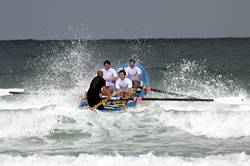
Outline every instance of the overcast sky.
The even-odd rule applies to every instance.
[[[190,37],[194,38],[199,37],[250,37],[250,0],[0,0],[0,40],[11,39],[62,39],[85,38],[91,39],[130,38],[186,38]]]

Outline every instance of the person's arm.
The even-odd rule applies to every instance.
[[[133,94],[132,81],[131,80],[127,78],[128,86],[128,97],[131,97]]]
[[[120,84],[119,80],[120,79],[116,80],[115,85],[115,89],[116,87],[117,91],[120,89],[120,85],[118,84]]]
[[[116,86],[115,84],[116,88],[116,93],[118,96],[119,97],[123,97],[122,94],[123,90],[121,89],[120,88],[120,80],[119,78],[116,82]]]
[[[111,79],[113,79],[111,80],[115,82],[116,80],[117,82],[118,76],[115,70],[113,68],[112,72],[113,74]]]
[[[82,99],[87,99],[87,93],[86,90],[82,96]]]
[[[137,72],[136,79],[138,81],[142,80],[140,79],[141,77],[141,72],[140,67],[139,69],[136,65]]]
[[[106,82],[102,77],[101,82],[101,90],[99,94],[100,96],[107,95],[106,84]]]
[[[125,70],[126,74],[126,78],[128,78],[128,66]]]

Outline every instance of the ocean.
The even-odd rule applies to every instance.
[[[21,88],[25,89],[26,94],[18,94],[0,97],[0,166],[51,166],[57,165],[70,166],[87,165],[96,166],[124,165],[191,166],[195,165],[204,166],[214,165],[229,166],[250,166],[250,160],[250,102],[248,96],[250,92],[250,38],[217,38],[213,39],[152,39],[124,40],[18,40],[0,41],[0,88]],[[116,69],[122,64],[127,63],[130,58],[133,58],[147,70],[151,86],[157,89],[189,95],[201,98],[214,98],[240,96],[247,98],[245,103],[239,105],[211,102],[146,101],[135,108],[130,108],[126,111],[109,113],[92,111],[78,107],[80,100],[78,96],[88,89],[90,81],[106,59],[110,60],[112,67]],[[149,92],[148,97],[176,97],[171,95]]]

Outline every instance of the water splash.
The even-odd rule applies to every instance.
[[[59,42],[61,41],[50,42],[50,47],[45,47],[48,49],[44,51],[42,56],[35,59],[31,64],[35,70],[37,74],[34,81],[28,81],[33,83],[31,86],[29,82],[29,90],[32,86],[41,90],[46,89],[53,89],[57,88],[62,89],[68,89],[77,87],[86,88],[88,85],[90,79],[95,75],[96,67],[92,58],[93,56],[93,52],[90,52],[87,48],[87,42],[79,40],[72,40],[65,42],[66,41]]]
[[[206,66],[206,60],[200,61],[190,61],[183,59],[181,63],[170,64],[166,65],[167,70],[164,72],[164,76],[163,87],[168,90],[173,91],[180,92],[196,96],[196,95],[201,96],[213,97],[228,96],[243,94],[245,93],[231,76],[219,74],[210,70]]]

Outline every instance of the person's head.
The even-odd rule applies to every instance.
[[[125,79],[126,75],[126,74],[125,70],[120,70],[118,73],[120,79],[123,80]]]
[[[130,59],[129,62],[129,66],[132,68],[136,67],[135,66],[135,60],[134,59]]]
[[[141,86],[141,82],[137,80],[132,83],[134,84],[133,87],[138,88]]]
[[[105,60],[103,64],[106,71],[107,70],[111,67],[111,62],[109,60]]]
[[[97,70],[97,76],[103,77],[103,71],[99,70],[98,72]]]

